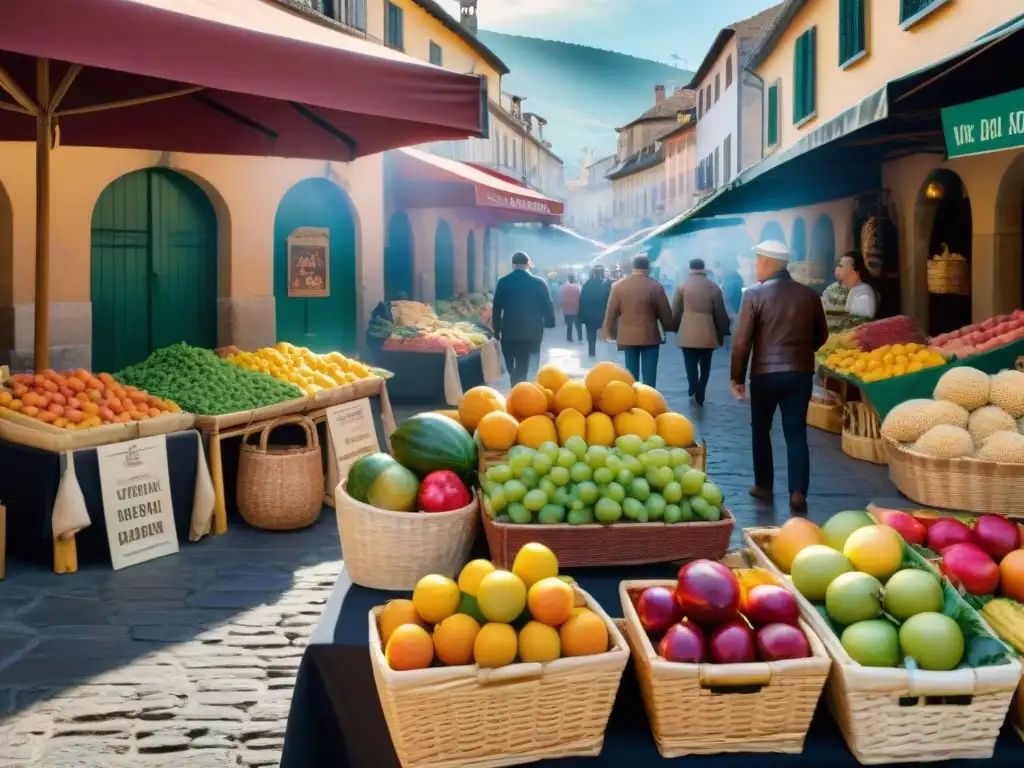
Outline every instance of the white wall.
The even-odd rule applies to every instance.
[[[739,68],[736,42],[734,37],[725,47],[701,83],[699,91],[707,92],[707,85],[711,85],[712,105],[709,110],[705,101],[703,113],[699,115],[697,129],[697,159],[698,163],[719,148],[719,171],[716,182],[720,185],[726,182],[724,175],[726,160],[724,156],[724,142],[726,137],[731,135],[730,181],[739,172]],[[727,60],[731,61],[732,71],[732,83],[726,88],[725,67]],[[721,87],[719,100],[714,101],[714,84],[716,73],[720,77]]]

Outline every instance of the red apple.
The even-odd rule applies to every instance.
[[[646,588],[638,600],[636,606],[638,615],[643,628],[649,633],[659,633],[664,632],[670,627],[680,621],[682,614],[674,593],[670,588],[658,586]]]
[[[712,634],[709,643],[710,655],[712,662],[722,664],[747,663],[756,660],[754,631],[741,619],[735,619],[719,626]]]
[[[811,654],[810,645],[803,631],[798,627],[787,624],[775,623],[764,626],[757,632],[756,641],[759,656],[764,661],[769,662],[790,659],[808,658]]]
[[[878,510],[874,511],[881,523],[897,531],[908,544],[924,545],[928,532],[926,526],[921,522],[908,513],[898,510]]]
[[[684,616],[697,622],[718,623],[727,621],[735,617],[739,609],[741,593],[738,581],[732,570],[718,562],[702,559],[691,562],[679,570],[676,592],[677,599]]]
[[[1000,574],[999,567],[986,552],[973,543],[962,543],[949,546],[942,553],[942,569],[954,583],[958,583],[970,594],[981,596],[994,593],[999,586]]]
[[[659,644],[658,651],[659,656],[669,661],[694,664],[703,662],[706,655],[706,642],[704,632],[694,622],[685,621],[671,625]]]
[[[754,587],[747,593],[742,612],[755,626],[761,626],[778,623],[793,625],[797,625],[799,613],[799,608],[795,598],[788,590],[779,586],[762,584]]]
[[[1020,537],[1017,525],[1002,517],[995,515],[984,515],[978,518],[972,531],[974,544],[976,544],[998,563],[1006,554],[1020,547]]]
[[[972,543],[973,537],[970,528],[963,523],[952,518],[943,518],[933,523],[928,529],[926,540],[928,548],[941,554],[944,549],[955,544],[966,543]]]

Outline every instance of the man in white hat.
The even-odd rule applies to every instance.
[[[774,469],[770,433],[776,410],[781,410],[783,429],[787,446],[790,504],[794,512],[805,512],[809,480],[809,458],[806,419],[813,388],[815,353],[829,338],[826,319],[820,298],[814,290],[793,280],[788,270],[789,250],[783,242],[768,240],[754,247],[757,283],[745,291],[733,340],[730,378],[734,397],[744,399],[747,389],[746,381],[749,365],[754,484],[749,493],[756,498],[771,501],[773,494]]]

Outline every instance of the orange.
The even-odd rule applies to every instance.
[[[800,551],[809,546],[821,544],[827,546],[827,540],[823,531],[815,524],[803,518],[795,518],[788,519],[779,532],[771,541],[769,555],[778,567],[786,573],[790,572],[793,560]]]
[[[540,368],[537,375],[536,382],[539,387],[550,390],[555,393],[566,383],[569,381],[569,377],[566,373],[555,366],[549,364]]]
[[[522,382],[513,387],[507,399],[507,409],[509,414],[519,421],[532,416],[545,414],[548,409],[547,398],[541,386],[528,382]]]
[[[471,389],[464,394],[460,401],[458,409],[461,422],[465,429],[471,433],[475,432],[480,421],[484,415],[493,411],[504,411],[506,407],[505,399],[501,394],[492,388],[484,386],[479,386]]]
[[[884,584],[902,566],[904,547],[903,540],[895,530],[885,525],[875,525],[860,528],[852,532],[844,544],[843,553],[856,570],[872,575]]]
[[[386,646],[393,632],[400,626],[407,624],[423,624],[411,600],[405,599],[389,600],[379,615],[378,624],[382,644]]]
[[[657,434],[665,440],[667,446],[671,448],[675,447],[683,448],[694,444],[694,428],[690,420],[680,414],[672,412],[659,414],[655,419]]]
[[[423,627],[416,624],[405,624],[396,628],[392,634],[385,648],[385,658],[392,669],[400,671],[422,669],[430,666],[434,657],[434,645],[430,635]]]
[[[1007,554],[999,564],[1001,588],[1004,595],[1020,602],[1024,602],[1024,549],[1017,549]]]
[[[515,444],[520,424],[512,415],[498,411],[493,411],[484,415],[477,428],[477,434],[485,449],[499,451],[506,451]]]
[[[534,449],[539,449],[544,442],[558,442],[558,436],[554,421],[547,415],[531,416],[520,423],[517,438],[518,444],[527,446]]]
[[[584,380],[594,402],[599,402],[606,386],[612,381],[621,381],[631,386],[635,381],[632,375],[624,368],[614,363],[604,361],[597,364],[588,372]]]
[[[559,413],[567,409],[574,409],[584,416],[590,414],[593,409],[593,398],[585,383],[579,380],[566,382],[555,394],[555,411]]]
[[[568,584],[557,577],[547,577],[536,582],[528,589],[527,607],[532,617],[542,623],[554,627],[559,626],[569,618],[573,607],[574,599],[573,590]]]
[[[607,652],[609,643],[608,631],[602,619],[592,611],[586,610],[577,613],[569,618],[561,627],[559,632],[562,656],[582,656],[598,654]]]
[[[556,419],[556,428],[558,435],[558,441],[559,445],[564,446],[570,437],[575,436],[585,438],[587,419],[579,412],[572,408],[568,408],[560,412]]]
[[[433,634],[434,652],[437,658],[441,663],[451,666],[464,665],[473,663],[473,652],[475,640],[480,630],[480,626],[475,619],[465,614],[454,614],[446,619],[436,626]]]
[[[554,412],[555,404],[555,393],[552,389],[544,388],[543,391],[546,397],[548,406],[547,410],[550,412]]]
[[[628,411],[615,416],[613,421],[616,434],[620,436],[625,435],[635,435],[646,441],[656,432],[656,423],[654,417],[647,411],[634,407]]]
[[[556,660],[561,656],[560,640],[558,632],[555,628],[537,621],[529,621],[520,631],[518,641],[520,659],[525,663],[544,663]]]
[[[634,406],[636,398],[633,389],[625,382],[613,379],[604,389],[598,403],[598,409],[609,416],[613,416],[627,411]]]
[[[663,396],[655,388],[636,382],[633,386],[635,397],[635,407],[646,412],[655,417],[665,413],[669,410],[666,402]]]

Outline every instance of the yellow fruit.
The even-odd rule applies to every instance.
[[[477,434],[485,449],[499,451],[506,451],[516,443],[520,424],[512,415],[499,411],[493,411],[484,415],[477,426]]]
[[[624,368],[614,363],[605,361],[597,364],[589,371],[584,380],[594,402],[599,402],[607,385],[612,381],[621,381],[631,386],[635,381],[632,375]]]
[[[645,441],[656,432],[656,425],[654,417],[648,412],[639,408],[633,408],[629,411],[618,415],[614,419],[614,427],[617,435],[636,435]]]
[[[543,579],[558,576],[558,560],[553,551],[543,544],[537,543],[528,543],[521,548],[517,554],[513,563],[512,572],[520,578],[528,588]]]
[[[859,571],[870,574],[884,583],[901,567],[903,559],[903,542],[898,533],[888,526],[882,525],[874,525],[857,529],[848,537],[843,548],[843,553],[855,568]]]
[[[566,583],[557,577],[550,577],[539,580],[528,588],[527,607],[533,619],[553,627],[559,626],[569,618],[574,604],[574,596],[573,589]]]
[[[528,382],[522,382],[513,387],[506,401],[508,413],[518,420],[523,420],[529,417],[546,413],[548,409],[547,400],[542,388],[535,384]]]
[[[464,394],[459,404],[458,411],[462,425],[471,433],[475,432],[480,421],[487,413],[505,410],[505,400],[502,395],[492,388],[484,386],[479,386],[471,389]]]
[[[636,398],[632,387],[623,381],[613,380],[605,387],[598,404],[599,411],[612,416],[628,411],[634,406]]]
[[[585,610],[577,613],[569,618],[561,627],[559,632],[563,656],[584,656],[607,652],[609,641],[608,630],[600,616],[589,610]]]
[[[655,388],[639,383],[634,383],[633,388],[636,398],[635,407],[644,411],[656,417],[669,411],[666,401],[663,396]]]
[[[480,630],[480,625],[470,616],[463,614],[454,614],[443,621],[434,629],[433,639],[435,656],[443,664],[453,666],[469,664],[473,663],[473,653],[475,640]]]
[[[548,406],[547,411],[553,413],[555,408],[555,393],[550,389],[545,388],[543,391],[546,397]]]
[[[797,554],[808,546],[817,545],[827,545],[827,540],[823,531],[814,523],[802,518],[789,518],[778,533],[772,540],[769,555],[778,567],[786,573],[790,572],[793,561]]]
[[[536,382],[541,388],[550,390],[554,393],[558,391],[563,385],[569,381],[569,376],[554,365],[545,365],[539,369],[536,379]]]
[[[585,438],[586,434],[587,419],[580,412],[570,408],[565,410],[558,414],[555,424],[558,435],[558,444],[564,446],[569,437],[576,436]]]
[[[598,412],[594,412],[589,415],[586,420],[586,441],[588,445],[596,445],[610,447],[613,445],[616,437],[616,431],[615,426],[611,417],[604,413]]]
[[[555,412],[558,413],[571,408],[586,416],[593,410],[593,400],[584,382],[578,380],[566,382],[555,394]]]
[[[446,417],[456,422],[461,426],[462,422],[460,418],[458,410],[440,410],[435,412],[439,414]]]
[[[406,624],[423,624],[416,610],[412,601],[407,599],[396,599],[387,602],[378,619],[379,632],[382,643],[386,646],[391,636],[397,627]]]
[[[518,648],[520,660],[526,663],[545,663],[558,659],[561,654],[561,644],[558,630],[553,627],[537,621],[530,621],[520,631],[518,641]]]
[[[694,444],[694,429],[692,424],[686,417],[674,412],[659,414],[655,419],[657,434],[664,439],[668,447],[686,447]]]
[[[434,652],[434,646],[430,635],[423,627],[416,624],[404,624],[395,629],[385,647],[385,657],[389,666],[393,669],[399,671],[423,669],[429,666],[433,660]]]
[[[420,579],[413,592],[412,601],[417,612],[423,621],[429,624],[437,624],[455,613],[458,609],[461,597],[458,585],[452,579],[436,574],[431,574]]]
[[[520,576],[505,570],[496,570],[484,576],[479,585],[476,597],[479,608],[484,617],[493,622],[512,622],[522,613],[526,604],[527,588]]]
[[[545,442],[557,442],[558,436],[554,421],[546,415],[539,415],[530,417],[521,422],[518,429],[517,442],[522,445],[537,449]]]
[[[496,668],[508,665],[515,661],[518,649],[518,640],[515,629],[507,623],[487,623],[480,630],[476,636],[473,648],[473,655],[476,662],[481,668]]]
[[[458,579],[458,586],[461,591],[474,597],[478,594],[480,583],[485,576],[496,570],[494,565],[490,561],[483,559],[476,559],[466,564],[460,573]]]

